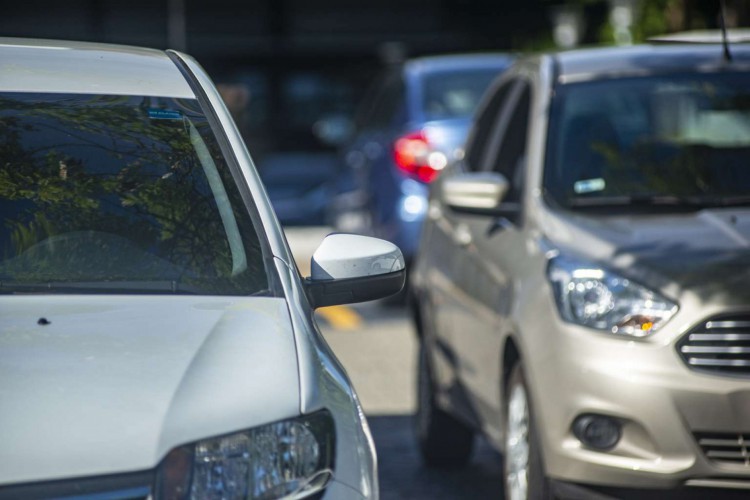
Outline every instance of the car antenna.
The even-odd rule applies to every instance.
[[[720,26],[722,34],[723,55],[726,62],[732,62],[732,56],[729,49],[729,44],[725,16],[725,0],[720,0],[720,11],[719,15],[720,19]]]

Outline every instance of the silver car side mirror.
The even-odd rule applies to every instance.
[[[349,234],[331,234],[326,237],[313,255],[311,261],[311,277],[305,280],[307,295],[313,308],[334,305],[360,302],[383,298],[399,292],[404,284],[406,271],[403,255],[397,246],[387,241],[365,236]]]

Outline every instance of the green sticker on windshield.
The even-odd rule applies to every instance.
[[[575,193],[580,194],[602,191],[605,189],[605,180],[601,178],[597,178],[595,179],[590,179],[578,181],[574,184],[574,189]]]
[[[148,111],[149,118],[153,119],[176,120],[180,120],[184,117],[181,112],[174,110],[151,108],[149,108]]]

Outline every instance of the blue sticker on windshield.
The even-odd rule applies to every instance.
[[[181,112],[174,110],[151,108],[149,108],[148,111],[149,118],[153,119],[176,120],[180,120],[184,117]]]
[[[595,192],[604,190],[606,185],[604,179],[600,178],[592,179],[577,181],[574,185],[574,189],[575,193],[580,194]]]

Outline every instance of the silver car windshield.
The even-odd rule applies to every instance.
[[[187,293],[243,295],[262,293],[269,288],[259,236],[209,125],[196,100],[138,96],[5,93],[0,97],[0,293],[47,291],[63,293]]]
[[[750,74],[726,72],[722,73],[693,73],[681,75],[657,75],[635,78],[611,79],[563,85],[557,88],[552,106],[544,181],[546,194],[560,205],[571,207],[604,206],[651,207],[655,206],[695,208],[747,204],[750,191],[750,90]]]

